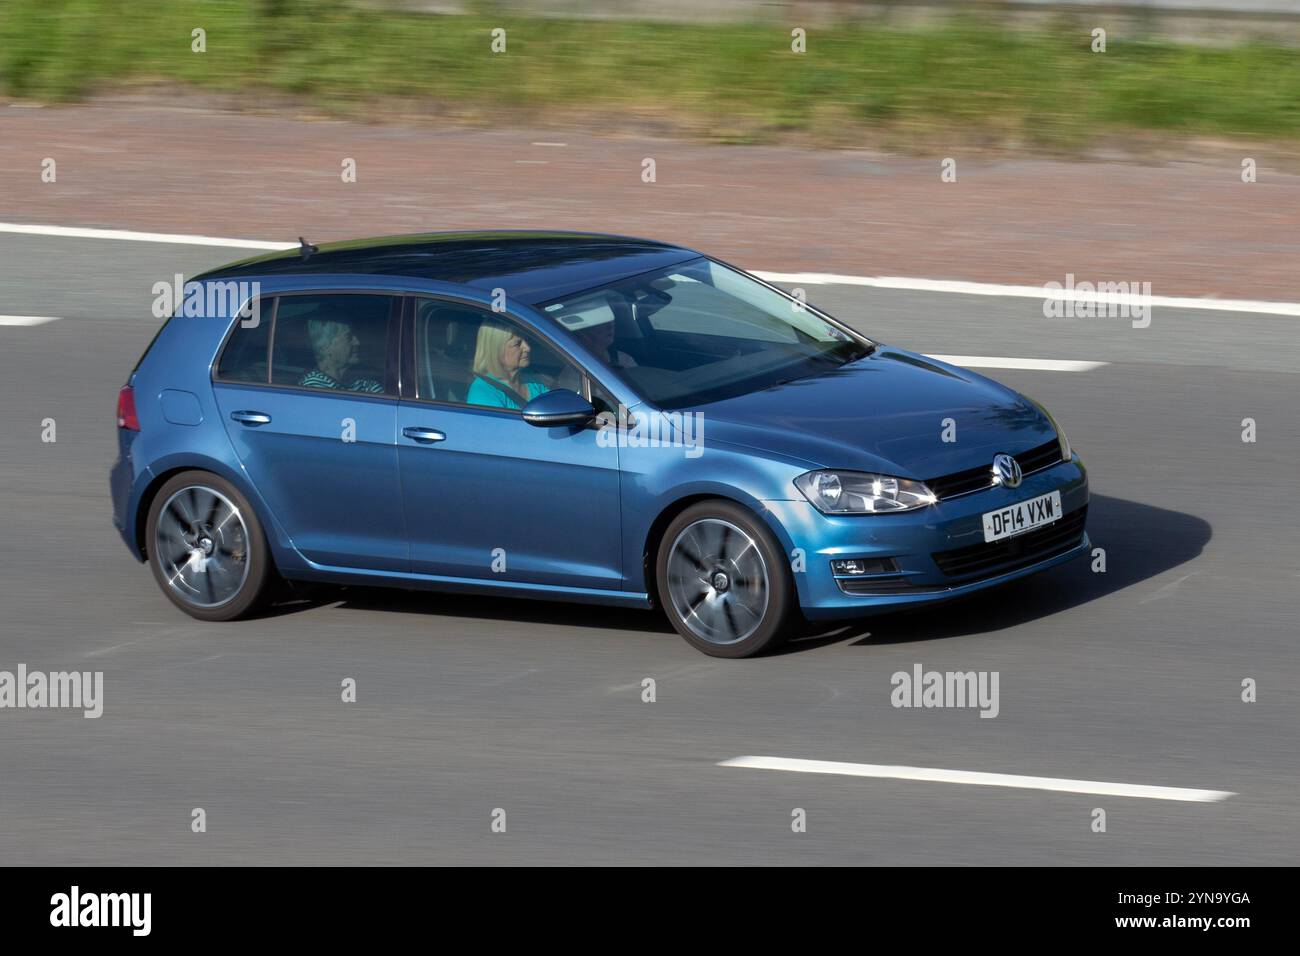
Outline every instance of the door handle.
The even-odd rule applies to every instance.
[[[446,437],[444,433],[432,428],[412,426],[403,428],[403,435],[415,441],[427,444],[443,441]]]
[[[254,427],[270,423],[272,419],[269,415],[260,412],[248,410],[239,410],[231,413],[231,419],[246,425]]]

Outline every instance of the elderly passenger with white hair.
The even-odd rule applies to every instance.
[[[302,386],[371,393],[381,393],[384,389],[382,384],[372,379],[364,378],[348,378],[348,373],[359,361],[360,342],[349,323],[337,320],[309,319],[306,324],[308,334],[317,364],[317,369],[305,373],[298,384]]]

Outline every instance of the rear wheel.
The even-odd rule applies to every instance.
[[[793,587],[785,559],[771,532],[744,508],[726,501],[709,501],[689,507],[670,524],[661,541],[656,562],[656,578],[661,605],[675,629],[695,648],[713,657],[738,658],[751,656],[773,649],[783,638],[793,603]]]
[[[209,472],[189,471],[170,478],[154,497],[147,519],[146,538],[150,565],[157,582],[170,601],[195,618],[208,621],[226,621],[240,617],[257,607],[269,590],[267,586],[274,574],[263,530],[247,501],[231,483]]]

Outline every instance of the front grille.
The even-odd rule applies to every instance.
[[[1022,468],[1022,473],[1027,475],[1058,463],[1062,460],[1060,443],[1056,438],[1024,453],[1014,456]]]
[[[924,482],[940,500],[992,487],[992,466],[990,458],[990,464],[930,479]],[[1046,443],[1014,456],[1026,476],[1062,461],[1059,442],[1055,438]]]
[[[932,557],[941,571],[949,577],[964,577],[992,572],[1005,573],[1036,563],[1065,552],[1078,545],[1083,536],[1087,509],[1087,505],[1064,516],[1056,523],[1003,541],[977,544],[957,549],[934,553]]]

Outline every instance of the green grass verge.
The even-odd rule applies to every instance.
[[[788,27],[773,25],[690,25],[608,21],[569,21],[496,15],[428,16],[365,8],[340,0],[4,0],[0,5],[0,89],[15,97],[63,101],[133,84],[181,83],[200,89],[245,93],[252,105],[260,92],[286,94],[342,115],[369,116],[428,108],[466,118],[549,115],[648,118],[692,134],[723,140],[758,140],[802,134],[817,142],[839,142],[868,127],[907,139],[961,135],[987,142],[1073,147],[1099,135],[1132,130],[1278,138],[1300,136],[1300,51],[1282,46],[1198,47],[1111,37],[1106,54],[1092,53],[1086,24],[1063,20],[1047,30],[1004,29],[994,20],[961,19],[911,31],[872,25],[810,28],[806,54],[791,53]],[[507,52],[491,53],[491,28],[507,29]],[[206,29],[207,53],[191,52],[191,30]]]

